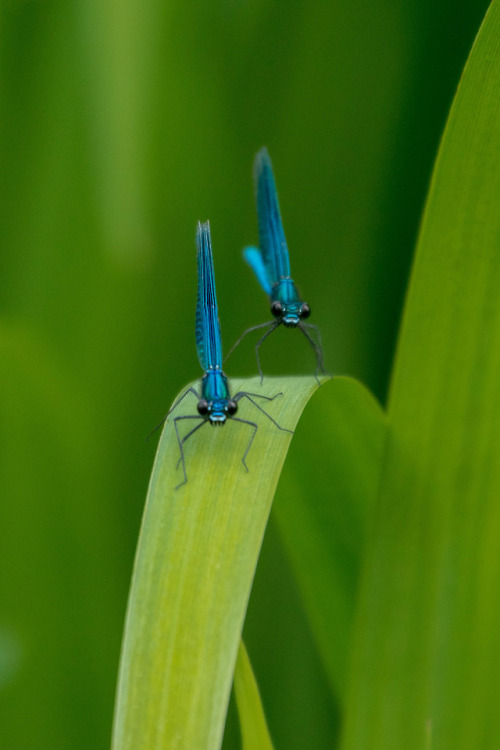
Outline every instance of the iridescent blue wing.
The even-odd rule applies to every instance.
[[[271,286],[281,278],[290,276],[289,256],[281,219],[275,182],[270,158],[266,148],[262,148],[256,155],[254,167],[254,176],[255,180],[259,230],[260,249],[268,280]]]
[[[269,296],[271,293],[271,284],[269,280],[260,249],[253,247],[248,247],[244,249],[243,254],[245,260],[250,265],[263,289]]]
[[[218,368],[222,369],[222,346],[217,304],[212,251],[211,246],[211,239],[209,222],[198,223],[196,240],[197,246],[198,288],[196,314],[196,342],[198,357],[203,370]]]

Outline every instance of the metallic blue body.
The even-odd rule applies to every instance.
[[[254,167],[254,175],[256,190],[260,248],[264,264],[267,272],[268,280],[272,285],[280,279],[290,277],[290,268],[288,250],[281,218],[275,182],[270,158],[266,148],[262,148],[256,155]]]
[[[198,284],[196,314],[196,341],[198,357],[203,370],[215,369],[222,370],[222,345],[216,293],[213,259],[211,243],[210,227],[208,222],[202,224],[198,223],[196,239],[197,247]]]
[[[206,423],[216,426],[223,426],[229,418],[252,428],[252,434],[242,458],[242,462],[247,472],[246,458],[258,429],[258,425],[254,422],[236,417],[239,401],[243,398],[247,399],[279,429],[287,432],[291,431],[281,427],[264,409],[255,402],[253,398],[262,398],[272,402],[278,394],[272,397],[240,391],[231,399],[228,380],[222,369],[222,346],[217,304],[210,230],[209,223],[198,223],[196,239],[197,247],[198,283],[196,315],[196,342],[198,357],[204,372],[201,383],[201,394],[192,387],[188,388],[174,404],[167,415],[171,414],[190,392],[198,399],[197,414],[180,415],[173,418],[184,476],[184,480],[177,487],[184,485],[187,481],[183,446],[190,437]],[[199,420],[197,424],[181,438],[178,426],[186,420]]]
[[[316,354],[316,379],[319,369],[325,373],[320,333],[318,327],[305,322],[311,312],[309,305],[303,300],[291,276],[288,250],[282,223],[275,182],[270,158],[266,148],[262,148],[256,155],[254,169],[260,247],[246,247],[243,252],[244,258],[254,272],[259,283],[269,297],[271,312],[274,320],[248,328],[230,349],[230,355],[248,333],[257,329],[270,328],[260,339],[255,347],[258,368],[262,381],[263,373],[260,364],[259,349],[264,340],[281,324],[288,328],[298,328],[307,339]],[[308,331],[315,330],[318,341],[315,341]]]
[[[205,372],[202,379],[201,398],[207,401],[208,412],[207,417],[213,426],[225,424],[227,416],[227,408],[230,397],[230,393],[227,378],[222,369],[222,344],[217,302],[211,238],[209,222],[198,223],[197,232],[197,250],[198,284],[196,316],[196,340],[198,357],[201,365]]]
[[[290,265],[287,245],[282,223],[276,187],[270,158],[266,148],[262,148],[256,155],[254,170],[259,231],[260,248],[250,247],[244,250],[244,258],[252,268],[264,291],[269,295],[271,303],[275,301],[280,302],[282,306],[280,320],[286,327],[294,327],[299,324],[303,301],[290,275]]]

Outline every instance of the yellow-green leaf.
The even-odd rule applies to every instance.
[[[240,462],[252,432],[250,426],[232,421],[219,430],[206,424],[185,445],[187,484],[176,490],[183,473],[178,465],[179,451],[172,418],[168,419],[160,441],[147,498],[130,593],[117,694],[113,743],[114,750],[193,748],[211,750],[220,747],[239,640],[255,568],[276,485],[292,435],[281,431],[244,398],[237,416],[258,422],[259,430],[247,458],[248,474]],[[281,426],[294,429],[304,405],[318,386],[313,377],[299,378],[266,378],[262,389],[258,378],[232,384],[233,392],[240,389],[270,396],[280,392],[284,393],[273,401],[262,404]],[[190,394],[177,409],[175,415],[196,413],[196,398]]]
[[[234,687],[238,709],[242,738],[242,750],[273,750],[273,748],[262,705],[258,688],[248,655],[244,643],[240,640],[234,678]]]

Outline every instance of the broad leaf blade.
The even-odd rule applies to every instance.
[[[470,57],[453,106],[438,157],[422,227],[393,380],[390,402],[390,432],[380,500],[366,563],[363,598],[358,613],[358,635],[344,748],[351,750],[436,747],[440,750],[464,750],[496,747],[500,733],[498,703],[500,664],[500,601],[497,593],[500,574],[500,311],[500,2],[492,3]]]
[[[252,431],[250,427],[233,421],[217,431],[205,425],[186,444],[187,485],[174,490],[183,474],[176,468],[179,452],[172,420],[168,420],[160,442],[150,485],[135,564],[126,624],[116,705],[113,750],[190,747],[209,750],[220,746],[239,640],[253,576],[271,504],[291,435],[280,431],[244,398],[237,416],[258,422],[259,430],[247,459],[249,474],[240,463]],[[304,406],[317,387],[313,378],[267,378],[261,390],[258,377],[238,384],[232,383],[232,387],[270,396],[282,391],[283,396],[264,406],[282,426],[293,429]],[[196,413],[194,395],[186,398],[175,414]]]

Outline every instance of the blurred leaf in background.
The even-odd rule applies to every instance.
[[[351,372],[384,398],[405,283],[425,191],[439,137],[463,64],[487,5],[486,1],[352,3],[247,1],[171,2],[8,0],[0,12],[0,358],[0,741],[3,748],[103,748],[108,747],[119,649],[133,553],[154,450],[143,438],[165,413],[175,392],[198,372],[194,346],[195,222],[210,218],[214,237],[219,299],[226,348],[249,325],[268,318],[266,301],[241,258],[241,247],[258,239],[251,175],[254,152],[265,143],[273,157],[283,217],[296,277],[322,330],[328,365],[336,372]],[[336,707],[312,640],[288,561],[272,526],[265,544],[246,624],[246,640],[277,747],[330,747],[336,728]],[[312,366],[306,341],[291,347],[289,331],[280,331],[262,356],[267,372],[307,370]],[[229,375],[256,372],[251,340],[227,363]],[[237,743],[231,721],[225,742],[229,749]]]

